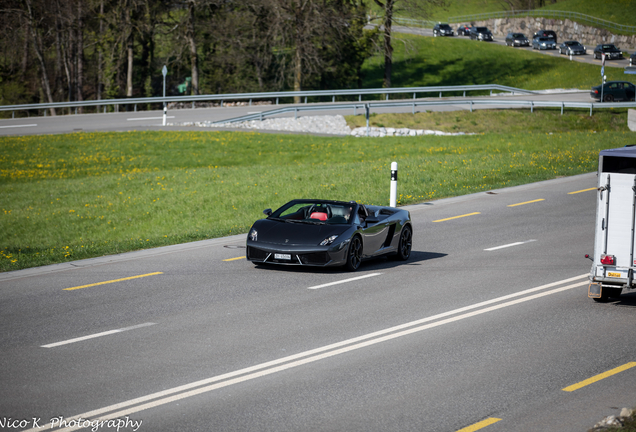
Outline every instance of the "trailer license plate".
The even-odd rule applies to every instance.
[[[291,260],[291,254],[276,254],[274,255],[275,259],[287,260]]]
[[[608,272],[608,276],[610,277],[614,277],[619,278],[621,277],[621,273],[612,272]]]

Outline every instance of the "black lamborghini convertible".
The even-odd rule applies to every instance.
[[[391,255],[400,260],[406,260],[410,257],[413,231],[409,212],[398,208],[366,205],[351,202],[305,199],[291,201],[274,211],[267,209],[263,212],[268,217],[256,221],[250,229],[247,239],[247,259],[255,263],[315,266],[344,266],[351,271],[357,270],[363,259],[385,255]]]

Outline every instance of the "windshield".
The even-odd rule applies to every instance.
[[[478,27],[475,29],[479,32],[488,32],[488,29],[485,27]]]
[[[520,33],[517,33],[513,34],[513,37],[516,38],[524,38],[526,37],[522,34]]]
[[[441,28],[439,29],[449,30],[451,29],[449,25],[447,24],[443,24],[439,26]]]
[[[277,219],[292,223],[333,224],[349,224],[351,221],[351,215],[356,205],[355,203],[322,202],[318,201],[312,201],[296,200],[290,202],[278,209],[267,218],[270,219]]]

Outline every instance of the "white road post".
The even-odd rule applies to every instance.
[[[167,114],[167,105],[165,99],[165,95],[167,69],[168,68],[164,65],[162,69],[163,81],[163,96],[164,100],[163,105],[163,126],[166,126]]]
[[[396,201],[397,195],[397,190],[398,170],[398,166],[397,162],[391,162],[391,171],[390,194],[390,207],[397,207]]]

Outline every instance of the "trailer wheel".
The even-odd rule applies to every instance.
[[[595,298],[593,299],[597,302],[606,302],[611,298],[617,298],[621,295],[622,291],[622,288],[612,288],[604,287],[600,298]]]

